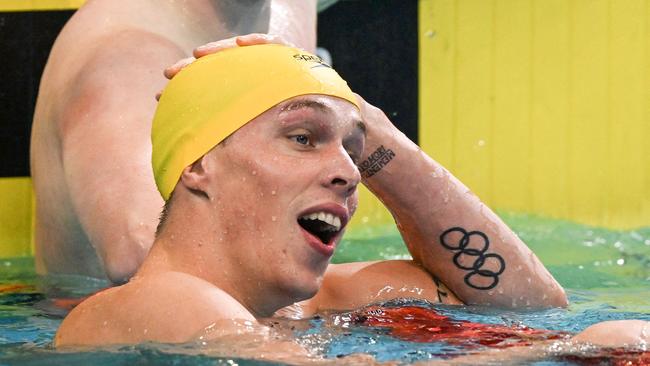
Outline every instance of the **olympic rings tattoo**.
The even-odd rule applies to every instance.
[[[464,282],[469,286],[478,290],[488,290],[496,287],[499,281],[499,277],[504,271],[506,266],[504,260],[500,255],[493,253],[486,253],[489,247],[489,239],[485,234],[479,231],[474,231],[468,232],[464,229],[459,227],[453,227],[443,232],[440,236],[441,245],[450,250],[456,252],[453,258],[453,263],[459,268],[463,270],[470,271],[464,278]],[[497,270],[481,269],[486,261],[491,258],[498,261],[499,265]],[[483,243],[482,248],[478,249],[468,247],[472,236],[482,239]],[[447,235],[454,232],[458,232],[463,235],[457,243],[449,243]],[[460,262],[461,256],[477,257],[472,264],[468,266]],[[484,285],[476,284],[475,281],[476,276],[487,278],[491,278],[491,283]]]

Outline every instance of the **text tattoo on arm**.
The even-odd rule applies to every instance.
[[[382,144],[365,160],[358,165],[359,170],[363,178],[368,178],[374,175],[380,171],[384,167],[395,157],[395,153],[390,149],[386,149]]]
[[[453,258],[454,265],[460,269],[468,271],[463,280],[468,286],[478,290],[488,290],[496,287],[499,281],[499,276],[504,272],[506,267],[504,259],[500,255],[493,253],[487,253],[490,243],[488,237],[483,233],[479,231],[468,231],[459,227],[453,227],[443,232],[440,236],[440,242],[442,246],[451,251],[456,252]],[[471,238],[478,240],[480,244],[478,248],[473,247],[469,247]],[[482,269],[488,260],[492,263],[498,264],[491,269]],[[481,278],[491,279],[487,284],[481,284],[476,281]],[[452,233],[461,234],[460,239],[453,241]]]
[[[443,303],[443,297],[447,298],[448,296],[447,292],[442,289],[442,284],[438,277],[434,275],[432,275],[432,277],[437,288],[437,292],[438,300],[440,303]]]

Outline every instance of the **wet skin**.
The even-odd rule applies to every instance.
[[[354,162],[363,152],[365,133],[358,110],[349,102],[328,96],[306,96],[292,99],[271,109],[247,124],[184,171],[174,192],[168,218],[143,266],[129,283],[92,297],[70,313],[57,334],[57,344],[134,342],[133,334],[124,332],[123,322],[131,324],[131,329],[148,329],[136,340],[157,339],[170,341],[194,335],[216,319],[250,319],[271,315],[280,308],[311,297],[318,291],[333,249],[340,240],[342,229],[327,243],[314,243],[315,238],[298,224],[299,217],[315,212],[327,212],[339,218],[344,227],[357,205],[356,187],[361,179]],[[196,317],[176,325],[184,330],[167,331],[152,323],[143,324],[135,314],[156,309],[167,312],[159,298],[173,299],[169,305],[185,307]],[[115,319],[115,327],[103,325],[103,319]],[[206,312],[202,307],[216,301],[219,305]],[[190,288],[194,302],[183,299]],[[151,297],[141,296],[142,292],[157,294]],[[199,305],[202,311],[190,310]],[[172,276],[174,281],[160,280]]]
[[[357,205],[356,187],[361,179],[353,160],[363,152],[364,132],[358,110],[348,102],[337,98],[321,96],[296,97],[273,108],[244,126],[181,176],[181,182],[196,192],[203,192],[189,197],[197,204],[206,206],[206,214],[214,218],[210,226],[212,234],[200,236],[216,241],[205,245],[223,246],[219,272],[208,275],[211,282],[224,289],[256,314],[269,316],[278,308],[312,296],[316,293],[330,258],[342,234],[342,229],[325,245],[301,227],[297,221],[300,217],[313,212],[327,212],[339,218],[345,226]],[[223,278],[222,272],[242,274],[229,281]],[[176,209],[176,200],[171,204]]]

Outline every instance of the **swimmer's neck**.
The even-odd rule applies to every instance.
[[[271,317],[277,310],[303,299],[295,299],[276,289],[266,286],[259,286],[260,280],[251,277],[246,269],[248,264],[238,260],[237,253],[242,246],[237,241],[236,233],[229,233],[227,224],[213,213],[207,204],[197,204],[177,199],[167,219],[164,228],[159,234],[154,243],[149,254],[134,277],[140,279],[157,276],[165,272],[181,272],[204,280],[230,295],[258,318]]]

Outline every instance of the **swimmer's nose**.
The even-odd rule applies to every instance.
[[[356,186],[361,182],[361,177],[358,169],[346,151],[343,150],[337,154],[337,158],[332,159],[328,170],[323,179],[323,185],[336,191],[346,197],[351,195],[355,192]]]

